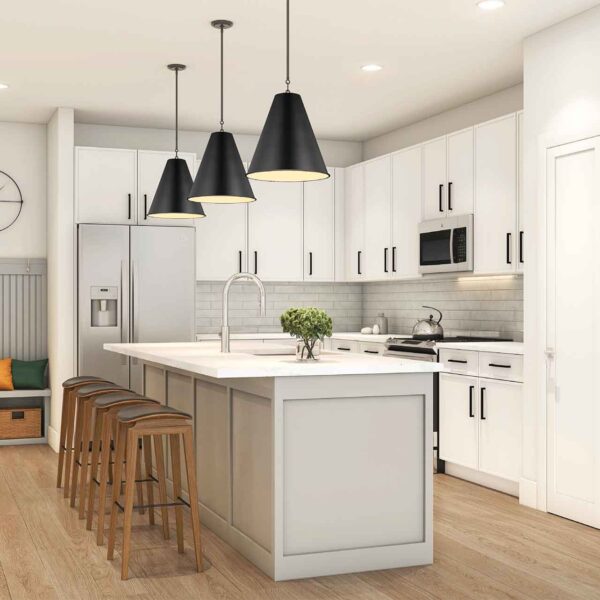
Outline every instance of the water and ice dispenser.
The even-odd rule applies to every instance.
[[[102,287],[94,286],[91,289],[91,327],[118,327],[118,286],[106,286]]]

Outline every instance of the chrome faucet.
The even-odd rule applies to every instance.
[[[265,290],[262,282],[255,274],[242,272],[233,275],[226,281],[223,291],[222,328],[221,329],[221,352],[226,353],[230,353],[230,333],[228,321],[229,289],[234,282],[238,280],[246,280],[253,281],[259,289],[260,295],[260,302],[261,316],[266,316],[266,311]]]

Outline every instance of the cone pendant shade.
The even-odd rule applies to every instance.
[[[189,200],[194,202],[215,203],[225,204],[251,202],[256,199],[247,177],[236,143],[232,134],[224,131],[212,132],[207,147],[189,195]]]
[[[187,163],[184,159],[174,158],[168,160],[164,170],[148,214],[149,216],[163,218],[201,218],[206,216],[201,205],[197,203],[193,203],[188,200],[189,191],[192,185],[192,180]]]
[[[302,100],[299,94],[284,92],[275,95],[255,152],[248,171],[248,177],[252,179],[272,181],[313,181],[327,178],[329,175]]]

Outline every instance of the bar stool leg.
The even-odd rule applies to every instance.
[[[170,434],[170,449],[172,468],[172,475],[174,498],[174,502],[178,502],[181,496],[181,464],[180,453],[179,434]],[[177,544],[179,553],[184,553],[183,528],[183,506],[175,506],[176,526]]]
[[[159,500],[162,505],[166,505],[168,501],[167,494],[165,464],[164,458],[162,436],[160,435],[153,435],[154,447],[156,460],[159,495]],[[168,511],[166,506],[161,506],[161,516],[163,528],[163,536],[165,540],[170,539]]]
[[[141,516],[145,513],[143,496],[143,483],[141,482],[142,476],[142,457],[141,438],[138,438],[137,456],[136,465],[136,487],[138,503],[139,508],[138,511]]]
[[[121,579],[125,581],[128,577],[128,570],[131,540],[132,515],[133,511],[134,495],[136,484],[135,479],[136,477],[138,453],[138,434],[131,427],[127,433],[127,453],[125,493],[124,508],[123,535],[122,559],[121,570]]]
[[[74,508],[77,489],[77,485],[79,473],[79,467],[81,463],[82,449],[82,432],[84,416],[84,401],[78,398],[76,400],[76,417],[73,448],[71,476],[70,495],[70,506]]]
[[[96,414],[94,428],[94,432],[92,444],[92,448],[90,472],[87,501],[87,512],[86,529],[91,530],[92,528],[96,488],[99,484],[98,473],[99,461],[100,455],[106,450],[101,441],[102,431],[102,416],[98,409],[95,409]]]
[[[74,444],[74,426],[76,415],[75,399],[73,397],[73,393],[72,391],[68,393],[67,412],[67,416],[65,442],[66,449],[65,453],[64,470],[64,488],[63,497],[65,498],[69,497],[70,487],[70,480],[73,466]]]
[[[104,528],[106,505],[107,482],[108,480],[111,457],[111,444],[112,420],[107,411],[102,417],[103,421],[102,428],[102,450],[100,458],[99,494],[99,502],[97,525],[97,535],[96,539],[97,545],[102,545],[104,541]]]
[[[117,425],[116,448],[114,467],[114,477],[112,489],[112,497],[109,534],[108,538],[107,559],[113,561],[118,513],[117,503],[120,497],[123,464],[125,456],[126,436],[126,427]]]
[[[57,488],[62,487],[62,481],[66,443],[66,436],[68,405],[69,390],[66,388],[63,389],[63,396],[61,416],[61,423],[59,445],[58,467],[57,478]]]
[[[82,448],[79,469],[79,504],[78,511],[79,519],[84,519],[85,515],[85,508],[86,494],[88,482],[87,478],[88,476],[90,457],[91,457],[90,446],[92,443],[92,429],[93,407],[93,400],[89,399],[85,402],[84,409],[82,439]]]
[[[185,428],[183,435],[184,453],[185,457],[189,495],[191,518],[192,522],[192,530],[194,543],[197,571],[202,573],[203,567],[203,563],[201,543],[201,536],[196,477],[193,442],[193,434],[191,425]]]
[[[142,445],[143,443],[144,461],[144,467],[145,477],[147,481],[146,486],[148,500],[148,504],[150,505],[154,504],[154,494],[152,476],[152,447],[151,436],[143,436]],[[150,507],[149,510],[149,525],[155,525],[155,513],[154,508]]]

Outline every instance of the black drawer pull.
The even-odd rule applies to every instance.
[[[512,235],[510,232],[506,234],[506,263],[508,264],[512,264],[511,251],[511,241]]]
[[[452,359],[448,359],[448,361],[446,362],[452,363],[467,364],[468,361],[466,360]]]
[[[498,364],[494,363],[489,363],[488,367],[489,366],[492,367],[510,369],[511,367],[511,365]]]
[[[147,194],[144,194],[144,220],[147,220],[148,213],[147,202]]]
[[[130,194],[128,194],[128,220],[131,220],[131,203],[132,195]]]
[[[239,271],[241,274],[242,270],[242,250],[238,251],[238,261]]]
[[[313,274],[313,255],[312,251],[310,252],[309,253],[309,275],[312,276]]]
[[[384,249],[384,272],[387,273],[388,273],[388,249],[386,246]]]
[[[12,411],[11,414],[11,419],[14,420],[22,420],[25,418],[25,414],[24,411]]]
[[[344,351],[349,351],[352,349],[345,347],[338,347],[337,350]]]
[[[473,397],[474,387],[476,386],[469,386],[469,417],[474,419],[475,415],[473,411]]]
[[[484,394],[487,388],[483,387],[480,392],[480,416],[481,420],[486,420],[486,417],[484,413]]]
[[[364,353],[373,354],[379,354],[379,352],[374,350],[364,350]]]
[[[395,245],[392,249],[392,272],[396,272],[396,251],[397,249]]]
[[[448,210],[450,211],[454,210],[452,208],[452,195],[451,197],[452,191],[452,182],[448,182]]]
[[[443,212],[443,203],[442,205],[443,199],[442,201],[443,193],[443,189],[444,185],[443,184],[439,184],[439,212]]]
[[[519,261],[520,263],[524,263],[523,252],[523,247],[524,239],[523,241],[524,232],[520,230],[519,235]]]
[[[257,275],[258,269],[258,264],[257,251],[254,251],[254,274]]]

